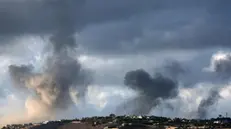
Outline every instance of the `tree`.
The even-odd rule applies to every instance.
[[[219,114],[219,118],[222,118],[222,116],[223,115]]]
[[[114,114],[110,114],[109,116],[114,118],[115,117],[117,116]]]

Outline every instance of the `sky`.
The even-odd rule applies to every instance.
[[[231,113],[229,101],[231,97],[231,51],[230,36],[231,32],[230,1],[226,0],[141,0],[42,0],[0,0],[0,76],[0,119],[6,123],[15,123],[46,120],[101,115],[107,115],[111,113],[122,114],[141,114],[171,117],[200,118],[207,118],[216,117],[220,114]],[[41,118],[34,118],[33,114],[41,110],[39,114],[55,109],[51,118],[42,115]],[[64,102],[63,97],[72,102]],[[25,118],[25,122],[16,119]],[[17,116],[13,121],[10,116]],[[148,107],[138,107],[142,104]],[[132,110],[132,106],[138,108]],[[134,102],[139,102],[136,106]]]

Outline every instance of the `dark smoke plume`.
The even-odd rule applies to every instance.
[[[201,119],[206,119],[208,114],[209,108],[213,106],[214,104],[218,102],[218,101],[221,97],[219,94],[219,89],[214,89],[216,88],[212,89],[211,89],[207,98],[203,99],[200,103],[198,108],[198,112],[196,113],[198,113],[198,117]]]
[[[36,95],[28,98],[25,104],[27,110],[28,116],[31,119],[37,118],[42,119],[53,119],[57,113],[59,111],[68,109],[72,104],[77,103],[78,100],[84,97],[87,86],[91,81],[91,77],[87,71],[87,70],[83,68],[74,55],[75,55],[77,45],[73,36],[74,32],[73,27],[74,29],[73,19],[69,9],[72,9],[72,5],[69,0],[68,1],[62,0],[55,1],[51,1],[51,5],[56,7],[50,9],[59,8],[56,10],[52,10],[56,17],[55,16],[54,24],[57,24],[57,30],[52,35],[50,39],[50,45],[47,45],[52,47],[52,55],[48,56],[44,65],[44,70],[36,74],[33,70],[33,66],[21,65],[9,65],[9,71],[15,85],[22,87],[25,91],[25,89],[32,90]]]
[[[140,94],[141,95],[134,99],[129,101],[124,107],[131,108],[131,106],[135,107],[135,109],[129,109],[127,110],[132,110],[132,114],[146,115],[150,112],[152,108],[156,106],[160,101],[160,99],[167,99],[172,98],[177,96],[178,92],[178,87],[177,82],[174,81],[160,74],[157,74],[153,77],[148,73],[142,69],[137,69],[139,70],[130,71],[126,73],[124,83],[131,88],[139,92]]]
[[[124,83],[128,86],[135,90],[137,90],[144,94],[148,97],[155,98],[160,98],[165,99],[173,97],[175,97],[178,93],[177,83],[170,79],[165,77],[160,74],[157,74],[153,77],[152,77],[145,71],[141,69],[137,69],[139,70],[131,71],[126,73]]]

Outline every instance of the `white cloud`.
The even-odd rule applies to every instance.
[[[208,67],[206,67],[202,70],[206,71],[211,72],[216,72],[217,62],[224,61],[229,61],[231,56],[231,53],[229,52],[223,51],[220,51],[216,52],[216,53],[212,55],[210,62],[210,66]]]
[[[87,102],[96,106],[101,110],[107,106],[113,105],[117,106],[116,105],[122,102],[120,101],[127,98],[129,98],[135,95],[135,92],[127,88],[118,86],[101,86],[93,85],[88,87],[87,98]]]

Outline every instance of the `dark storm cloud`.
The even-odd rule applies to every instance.
[[[13,0],[6,1],[2,0],[0,6],[0,14],[1,20],[0,29],[0,35],[11,36],[26,34],[40,34],[38,35],[58,33],[59,36],[66,35],[69,33],[79,32],[80,37],[77,42],[87,49],[88,47],[89,52],[96,53],[104,53],[119,54],[129,52],[135,52],[150,51],[164,49],[193,49],[208,48],[221,46],[230,47],[230,21],[229,14],[230,8],[226,5],[229,5],[229,1],[210,0],[198,1],[200,0],[190,1],[182,1],[184,0],[170,1],[166,0],[162,1],[152,1],[126,0],[128,1],[118,0],[114,1],[100,0],[96,1],[92,0],[30,0],[17,1]],[[66,30],[61,32],[56,30]],[[62,46],[63,42],[58,45]],[[8,42],[1,42],[6,44]]]
[[[206,119],[209,111],[210,106],[211,107],[215,105],[213,104],[216,104],[221,97],[220,98],[219,91],[221,91],[217,88],[218,89],[213,88],[215,89],[211,89],[208,95],[208,97],[203,99],[200,103],[198,108],[198,112],[196,113],[198,113],[198,117],[201,119]]]
[[[83,0],[69,0],[65,1],[61,0],[38,0],[40,1],[35,0],[29,1],[30,0],[19,1],[15,1],[11,0],[9,1],[0,1],[1,3],[1,8],[2,10],[0,14],[2,20],[1,25],[1,31],[0,31],[2,35],[18,35],[26,33],[32,34],[35,33],[42,34],[54,32],[58,29],[62,28],[66,28],[70,29],[69,26],[73,27],[73,23],[75,23],[76,22],[74,18],[74,13],[78,16],[79,12],[78,10],[84,2]]]
[[[137,69],[139,70],[130,71],[126,73],[124,80],[124,84],[137,91],[138,91],[141,95],[134,99],[127,103],[131,103],[130,104],[126,106],[124,106],[131,110],[131,106],[135,107],[135,109],[132,109],[132,114],[147,115],[151,110],[154,107],[159,104],[160,99],[165,100],[163,99],[168,99],[176,97],[178,94],[178,83],[160,74],[156,74],[153,78],[150,74],[145,71],[141,69]]]
[[[101,0],[97,1],[91,0],[40,0],[34,0],[28,1],[30,0],[18,1],[10,0],[8,1],[0,1],[1,5],[0,7],[2,11],[1,10],[0,16],[2,21],[0,25],[1,29],[1,34],[11,34],[34,33],[38,33],[42,34],[47,33],[54,31],[58,28],[63,27],[67,27],[71,24],[74,30],[79,29],[83,27],[87,24],[93,23],[104,22],[110,20],[117,20],[125,18],[135,13],[139,13],[154,7],[155,2],[150,1],[148,2],[141,2],[129,0],[127,1],[118,0],[120,1],[111,1]],[[65,19],[68,18],[68,20]]]
[[[109,53],[113,54],[134,53],[134,52],[138,53],[150,51],[159,51],[165,49],[202,49],[220,47],[230,47],[230,36],[231,32],[230,29],[231,25],[228,18],[230,8],[225,5],[229,5],[229,1],[205,1],[201,2],[195,1],[188,2],[190,1],[174,1],[174,3],[171,7],[166,1],[160,4],[164,6],[158,6],[159,8],[145,13],[137,14],[133,15],[127,19],[122,20],[118,21],[114,20],[109,22],[106,24],[98,24],[90,28],[90,27],[83,30],[80,34],[79,41],[90,50],[94,53]],[[219,7],[215,6],[219,5],[225,8],[222,12]]]

